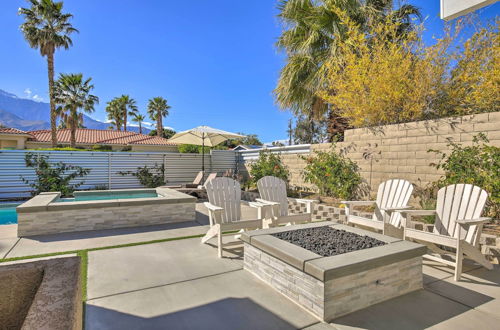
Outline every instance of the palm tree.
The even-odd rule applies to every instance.
[[[163,117],[167,117],[169,113],[168,109],[172,107],[167,104],[167,100],[162,97],[155,97],[150,99],[148,105],[148,113],[152,121],[156,121],[157,136],[163,136]]]
[[[57,112],[64,114],[71,133],[70,142],[71,147],[76,147],[76,130],[78,126],[79,119],[82,114],[78,111],[81,110],[90,113],[94,111],[94,107],[99,101],[98,97],[89,93],[95,88],[91,82],[91,78],[84,80],[82,74],[60,74],[59,78],[55,81],[54,88],[54,100],[58,107]]]
[[[123,124],[122,112],[121,105],[120,101],[118,97],[115,97],[115,98],[108,102],[107,103],[105,110],[107,114],[107,118],[111,125],[115,127],[116,130],[121,131],[121,128]]]
[[[56,106],[54,100],[54,56],[56,49],[63,47],[67,49],[73,44],[69,34],[79,31],[68,22],[74,15],[62,12],[63,2],[54,2],[51,0],[29,0],[31,8],[19,8],[19,14],[24,16],[25,21],[20,27],[31,48],[39,49],[41,55],[47,57],[49,88],[51,134],[52,146],[57,146],[57,134],[56,127],[57,121]]]
[[[281,11],[278,16],[283,23],[284,29],[276,44],[277,48],[286,53],[287,62],[281,71],[277,86],[274,91],[275,97],[278,104],[282,109],[289,109],[296,115],[305,114],[311,122],[315,118],[320,118],[327,114],[329,125],[329,136],[331,141],[335,134],[344,130],[346,126],[345,120],[337,114],[336,109],[332,109],[317,96],[317,91],[321,89],[325,83],[324,64],[326,60],[336,56],[335,47],[335,41],[345,38],[346,29],[335,12],[335,8],[339,8],[345,11],[349,17],[367,30],[373,22],[389,18],[401,23],[401,35],[412,29],[411,19],[414,15],[420,18],[419,8],[409,5],[404,5],[393,11],[393,0],[282,0],[277,8]]]
[[[138,109],[136,103],[136,101],[128,95],[123,95],[119,98],[119,102],[121,107],[122,118],[124,131],[127,131],[127,125],[128,115],[134,116],[137,113]]]
[[[146,117],[144,115],[140,114],[135,114],[132,120],[133,121],[138,123],[139,127],[139,133],[142,134],[142,121],[143,123]]]

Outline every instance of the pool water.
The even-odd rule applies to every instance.
[[[105,194],[101,194],[91,195],[89,194],[76,196],[75,198],[61,198],[56,202],[64,202],[85,201],[108,200],[115,199],[121,199],[144,198],[155,198],[159,195],[155,192],[130,192],[128,193]]]
[[[0,203],[0,225],[15,224],[17,223],[17,218],[16,207],[21,204],[19,203]]]

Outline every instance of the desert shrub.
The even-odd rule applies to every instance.
[[[500,217],[500,148],[489,144],[485,135],[481,133],[473,137],[473,144],[470,146],[465,146],[451,141],[447,144],[451,152],[448,153],[436,150],[429,150],[429,152],[433,152],[441,156],[439,162],[432,164],[436,168],[444,171],[444,176],[435,183],[440,187],[452,184],[464,183],[479,186],[488,192],[489,196],[486,213],[490,216],[497,219]]]
[[[131,175],[137,178],[140,183],[144,186],[148,188],[155,188],[159,186],[164,185],[165,181],[165,168],[163,164],[160,165],[156,164],[151,167],[146,166],[146,165],[142,167],[138,167],[135,172],[131,171],[122,171],[117,173],[124,176],[127,175]]]
[[[183,144],[178,146],[178,151],[181,153],[201,153],[202,151],[202,146],[195,145],[189,144]],[[210,153],[210,147],[205,147],[205,153]]]
[[[277,153],[272,153],[269,151],[261,151],[258,158],[256,162],[250,165],[250,179],[252,184],[256,184],[259,179],[266,176],[274,176],[284,180],[286,182],[288,182],[290,173],[286,165],[282,164],[281,155]]]
[[[112,151],[112,146],[108,145],[94,145],[90,148],[94,151]]]
[[[333,144],[331,150],[327,151],[315,151],[313,155],[300,157],[306,161],[306,165],[302,174],[305,181],[314,185],[319,189],[320,195],[343,199],[348,199],[353,197],[358,186],[362,181],[359,172],[359,168],[357,164],[345,156],[343,153],[335,151]]]
[[[36,175],[36,179],[32,181],[21,176],[22,181],[29,185],[33,189],[30,193],[34,196],[42,192],[59,191],[62,196],[70,196],[73,192],[76,189],[84,183],[84,181],[70,184],[70,181],[84,177],[90,173],[90,169],[83,168],[79,166],[70,165],[63,162],[49,163],[48,156],[40,154],[28,153],[25,156],[25,162],[26,166],[34,169]]]

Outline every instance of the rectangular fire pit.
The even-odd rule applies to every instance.
[[[274,228],[243,233],[241,238],[244,242],[244,268],[322,320],[328,322],[338,317],[372,305],[422,288],[422,255],[426,253],[426,246],[331,222],[318,223]]]

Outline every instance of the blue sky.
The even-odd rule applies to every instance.
[[[81,31],[73,36],[74,46],[69,50],[59,50],[56,55],[56,72],[80,72],[93,78],[96,93],[101,101],[92,117],[105,120],[104,104],[112,98],[124,94],[129,94],[138,101],[140,111],[145,113],[148,99],[157,95],[167,98],[172,109],[164,124],[179,131],[200,125],[207,125],[226,130],[258,134],[263,142],[285,138],[289,113],[280,111],[274,103],[272,94],[284,57],[273,47],[281,29],[277,19],[276,0],[216,0],[212,1],[200,0],[191,1],[157,0],[140,1],[136,0],[65,0],[65,10],[74,14],[73,25]],[[0,54],[0,88],[24,97],[48,100],[46,63],[36,50],[30,49],[19,30],[22,18],[17,15],[17,8],[27,5],[24,0],[5,0],[0,2],[0,40],[2,47]],[[443,23],[439,18],[439,0],[409,1],[420,7],[426,19],[426,40],[442,32]],[[484,20],[498,15],[500,7],[498,3],[482,10],[479,17]]]

